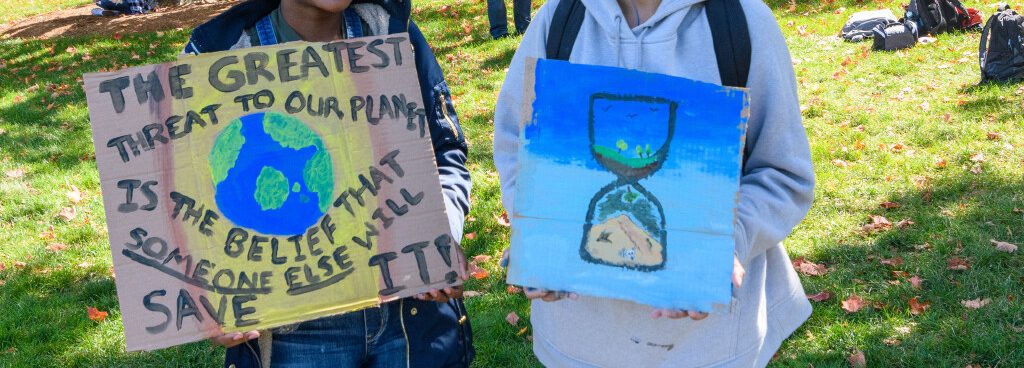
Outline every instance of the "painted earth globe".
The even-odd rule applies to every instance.
[[[265,234],[286,236],[302,234],[325,214],[330,205],[334,187],[334,179],[332,162],[320,136],[296,117],[273,112],[261,112],[240,117],[230,122],[218,135],[208,157],[215,191],[215,200],[222,214],[237,225]]]

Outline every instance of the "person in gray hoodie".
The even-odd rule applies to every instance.
[[[530,291],[535,355],[548,367],[741,367],[766,366],[783,341],[810,316],[811,306],[781,242],[805,216],[812,202],[814,180],[808,142],[802,123],[791,60],[783,35],[769,8],[759,0],[740,0],[749,27],[752,50],[748,82],[750,106],[735,232],[736,270],[734,296],[730,306],[709,311],[662,311],[627,301],[583,296],[562,298],[566,293]],[[569,59],[573,63],[620,67],[677,76],[721,85],[704,0],[581,0],[587,10]],[[500,174],[503,206],[512,214],[518,171],[517,155],[524,89],[525,59],[545,57],[545,43],[558,0],[546,3],[539,11],[514,56],[497,104],[495,117],[494,162]]]

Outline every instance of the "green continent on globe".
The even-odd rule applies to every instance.
[[[316,149],[314,156],[305,164],[303,172],[303,179],[307,188],[312,192],[316,193],[318,198],[318,205],[322,211],[326,212],[331,204],[331,198],[333,191],[333,169],[329,155],[318,135],[295,118],[277,113],[269,112],[264,115],[264,131],[273,139],[284,147],[298,150],[313,145]]]
[[[288,180],[283,173],[269,166],[265,166],[261,171],[256,181],[256,188],[254,196],[263,211],[280,208],[286,201],[289,195],[289,185]]]
[[[233,168],[240,152],[245,142],[245,138],[241,131],[242,125],[241,120],[235,119],[218,135],[209,156],[209,163],[213,180],[215,186],[227,178],[229,170]]]

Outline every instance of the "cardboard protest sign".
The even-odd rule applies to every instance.
[[[720,86],[682,78],[609,67],[581,65],[551,60],[528,60],[527,66],[519,164],[513,212],[509,283],[589,295],[630,300],[655,307],[710,311],[715,303],[729,303],[734,249],[734,220],[737,203],[748,102],[747,90]],[[565,83],[565,75],[573,75],[573,83]]]
[[[84,77],[128,350],[154,349],[189,342],[227,332],[260,329],[360,309],[387,301],[460,283],[466,275],[463,256],[449,228],[408,34],[324,43],[293,43],[187,57],[172,62],[88,75]]]

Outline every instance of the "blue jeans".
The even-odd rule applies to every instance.
[[[276,368],[351,367],[378,368],[407,367],[407,348],[405,335],[400,319],[402,314],[398,301],[363,310],[301,323],[292,330],[286,328],[273,331],[271,365]]]
[[[487,0],[487,9],[490,28],[490,33],[493,38],[498,38],[508,34],[507,12],[505,4],[505,0]],[[531,0],[513,0],[513,18],[517,33],[524,33],[528,27],[531,20]]]

